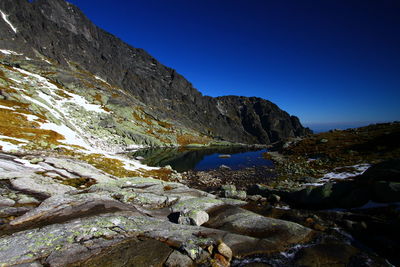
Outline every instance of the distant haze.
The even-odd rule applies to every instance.
[[[375,123],[377,122],[330,122],[326,123],[303,123],[304,127],[309,127],[315,133],[326,132],[330,130],[338,129],[343,130],[351,128],[355,128],[367,126]]]

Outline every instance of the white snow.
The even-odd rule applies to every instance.
[[[16,55],[18,56],[23,54],[20,54],[14,51],[2,49],[0,49],[0,52],[7,55]]]
[[[16,110],[12,107],[11,107],[0,105],[0,108],[3,109],[11,110],[15,111]]]
[[[58,125],[54,123],[48,122],[50,123],[45,123],[41,125],[41,129],[50,130],[54,131],[61,134],[65,137],[65,140],[60,140],[60,142],[67,144],[80,146],[89,150],[92,150],[92,147],[91,147],[74,131],[65,125],[64,124]]]
[[[2,151],[6,152],[15,150],[19,150],[20,147],[17,145],[4,141],[0,140],[0,146],[2,147]]]
[[[359,165],[349,166],[344,167],[347,168],[354,168],[354,172],[331,172],[326,174],[321,178],[320,178],[318,182],[314,183],[306,183],[302,185],[307,186],[321,186],[328,182],[341,179],[346,179],[354,177],[362,174],[372,165],[368,164],[357,164]]]
[[[16,26],[15,28],[10,21],[8,19],[8,15],[7,15],[3,12],[0,10],[1,15],[3,19],[11,28],[16,34],[17,32]]]
[[[44,59],[42,60],[51,65],[53,64],[48,60]]]
[[[94,76],[95,78],[96,79],[101,81],[107,84],[109,84],[109,83],[100,77],[96,76]]]
[[[35,164],[31,164],[28,160],[22,159],[16,158],[18,159],[14,159],[14,161],[21,163],[25,166],[31,168],[40,170],[44,170],[43,169],[40,165]]]
[[[29,142],[23,139],[16,138],[8,136],[0,135],[0,139],[8,139],[13,140],[24,143],[28,143]]]
[[[371,165],[369,164],[357,164],[359,165],[349,166],[346,167],[350,167],[355,169],[355,171],[353,172],[339,172],[341,173],[336,172],[332,172],[325,174],[323,178],[321,178],[321,181],[328,181],[332,179],[345,179],[353,177],[360,175],[366,171]]]
[[[13,78],[8,78],[11,80],[15,82],[21,84],[19,83],[23,83],[22,82]]]
[[[92,104],[91,104],[83,97],[79,95],[67,92],[66,92],[68,95],[72,97],[72,99],[68,99],[67,102],[71,102],[81,106],[82,107],[88,111],[92,111],[100,113],[109,113],[103,109],[102,108],[100,105]]]
[[[35,115],[29,114],[20,113],[16,113],[24,116],[25,116],[28,121],[32,121],[33,122],[39,119],[40,118]]]

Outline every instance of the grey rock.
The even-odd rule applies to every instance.
[[[46,198],[52,196],[52,195],[63,194],[69,191],[75,190],[75,188],[70,186],[65,185],[58,183],[51,178],[43,176],[36,174],[31,174],[28,176],[23,178],[11,179],[10,182],[14,189],[24,192],[27,192],[32,194],[36,194]]]
[[[11,199],[6,197],[0,196],[0,207],[8,206],[12,206],[15,205],[15,201]]]
[[[138,211],[132,206],[128,206],[113,199],[108,196],[90,193],[85,194],[69,195],[57,195],[50,197],[42,202],[39,207],[36,208],[31,211],[26,213],[22,216],[17,218],[10,222],[10,225],[15,228],[20,227],[18,228],[28,227],[31,225],[43,225],[61,221],[65,221],[70,219],[103,213],[109,211]]]
[[[209,211],[210,218],[206,225],[208,227],[227,231],[244,235],[249,235],[254,237],[267,239],[279,246],[283,247],[292,244],[305,241],[309,239],[312,232],[312,230],[295,223],[277,219],[265,217],[249,211],[236,207],[224,207],[219,209],[215,209],[210,213]]]

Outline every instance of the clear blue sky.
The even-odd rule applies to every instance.
[[[270,100],[291,114],[299,117],[304,124],[311,125],[320,123],[353,125],[387,121],[400,120],[400,0],[394,0],[252,0],[95,0],[68,0],[80,8],[97,25],[135,47],[143,48],[162,63],[177,70],[205,95],[217,96],[230,94],[261,97]]]

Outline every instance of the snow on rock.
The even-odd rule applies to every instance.
[[[359,165],[350,166],[346,166],[346,168],[352,168],[355,170],[352,172],[331,172],[324,175],[324,177],[320,178],[318,182],[314,183],[306,183],[302,185],[307,186],[321,186],[328,182],[338,180],[351,178],[362,174],[372,165],[368,164],[357,164]]]
[[[41,171],[45,170],[39,165],[35,164],[31,164],[28,160],[17,158],[13,160],[20,163],[21,163],[25,166],[29,168],[36,169]]]
[[[57,141],[66,145],[59,145],[68,149],[73,149],[78,152],[86,154],[100,154],[107,158],[115,159],[121,161],[127,170],[135,170],[142,169],[146,170],[159,169],[155,167],[149,167],[140,163],[140,162],[115,153],[123,151],[123,147],[120,147],[117,142],[113,142],[115,137],[111,135],[102,135],[97,136],[89,131],[88,128],[94,121],[98,121],[103,116],[109,112],[103,109],[101,105],[92,104],[82,96],[55,85],[48,79],[35,73],[22,69],[14,67],[12,71],[19,73],[20,79],[14,77],[13,81],[15,84],[9,87],[18,91],[19,96],[43,110],[48,118],[44,123],[39,116],[32,114],[26,114],[14,112],[25,116],[28,121],[34,121],[39,124],[41,129],[54,131],[62,135],[65,139]],[[4,151],[18,150],[25,144],[15,145],[2,140],[0,144]],[[35,90],[29,91],[25,88],[35,88]],[[4,107],[5,109],[16,110],[10,107]],[[142,146],[134,146],[134,148],[139,148]]]
[[[65,139],[64,140],[60,140],[60,142],[67,144],[80,146],[88,150],[92,150],[92,147],[81,138],[76,131],[75,131],[63,124],[59,125],[58,125],[54,123],[44,123],[41,125],[41,129],[50,130],[59,133],[63,135]]]
[[[23,143],[28,143],[28,141],[23,139],[12,137],[8,136],[0,135],[0,139],[6,139],[13,140]]]
[[[14,32],[15,33],[17,33],[17,28],[13,26],[13,25],[8,19],[8,15],[7,15],[2,11],[0,10],[1,15],[3,19],[11,28]]]
[[[105,80],[100,77],[96,76],[94,76],[95,78],[96,79],[101,81],[109,85],[109,83]]]
[[[16,110],[12,107],[11,107],[0,105],[0,109],[4,109],[11,110],[15,111]]]
[[[369,164],[359,164],[357,165],[352,166],[348,166],[346,167],[354,168],[354,171],[352,172],[332,172],[325,174],[323,178],[321,178],[321,181],[326,181],[326,182],[333,179],[345,179],[353,177],[360,175],[366,171],[371,165]]]
[[[17,145],[4,141],[0,140],[0,147],[2,147],[2,151],[7,152],[12,151],[16,151],[20,149],[20,147],[21,146]]]
[[[0,49],[0,52],[6,55],[15,55],[19,56],[23,54],[20,54],[14,51],[2,49]]]

